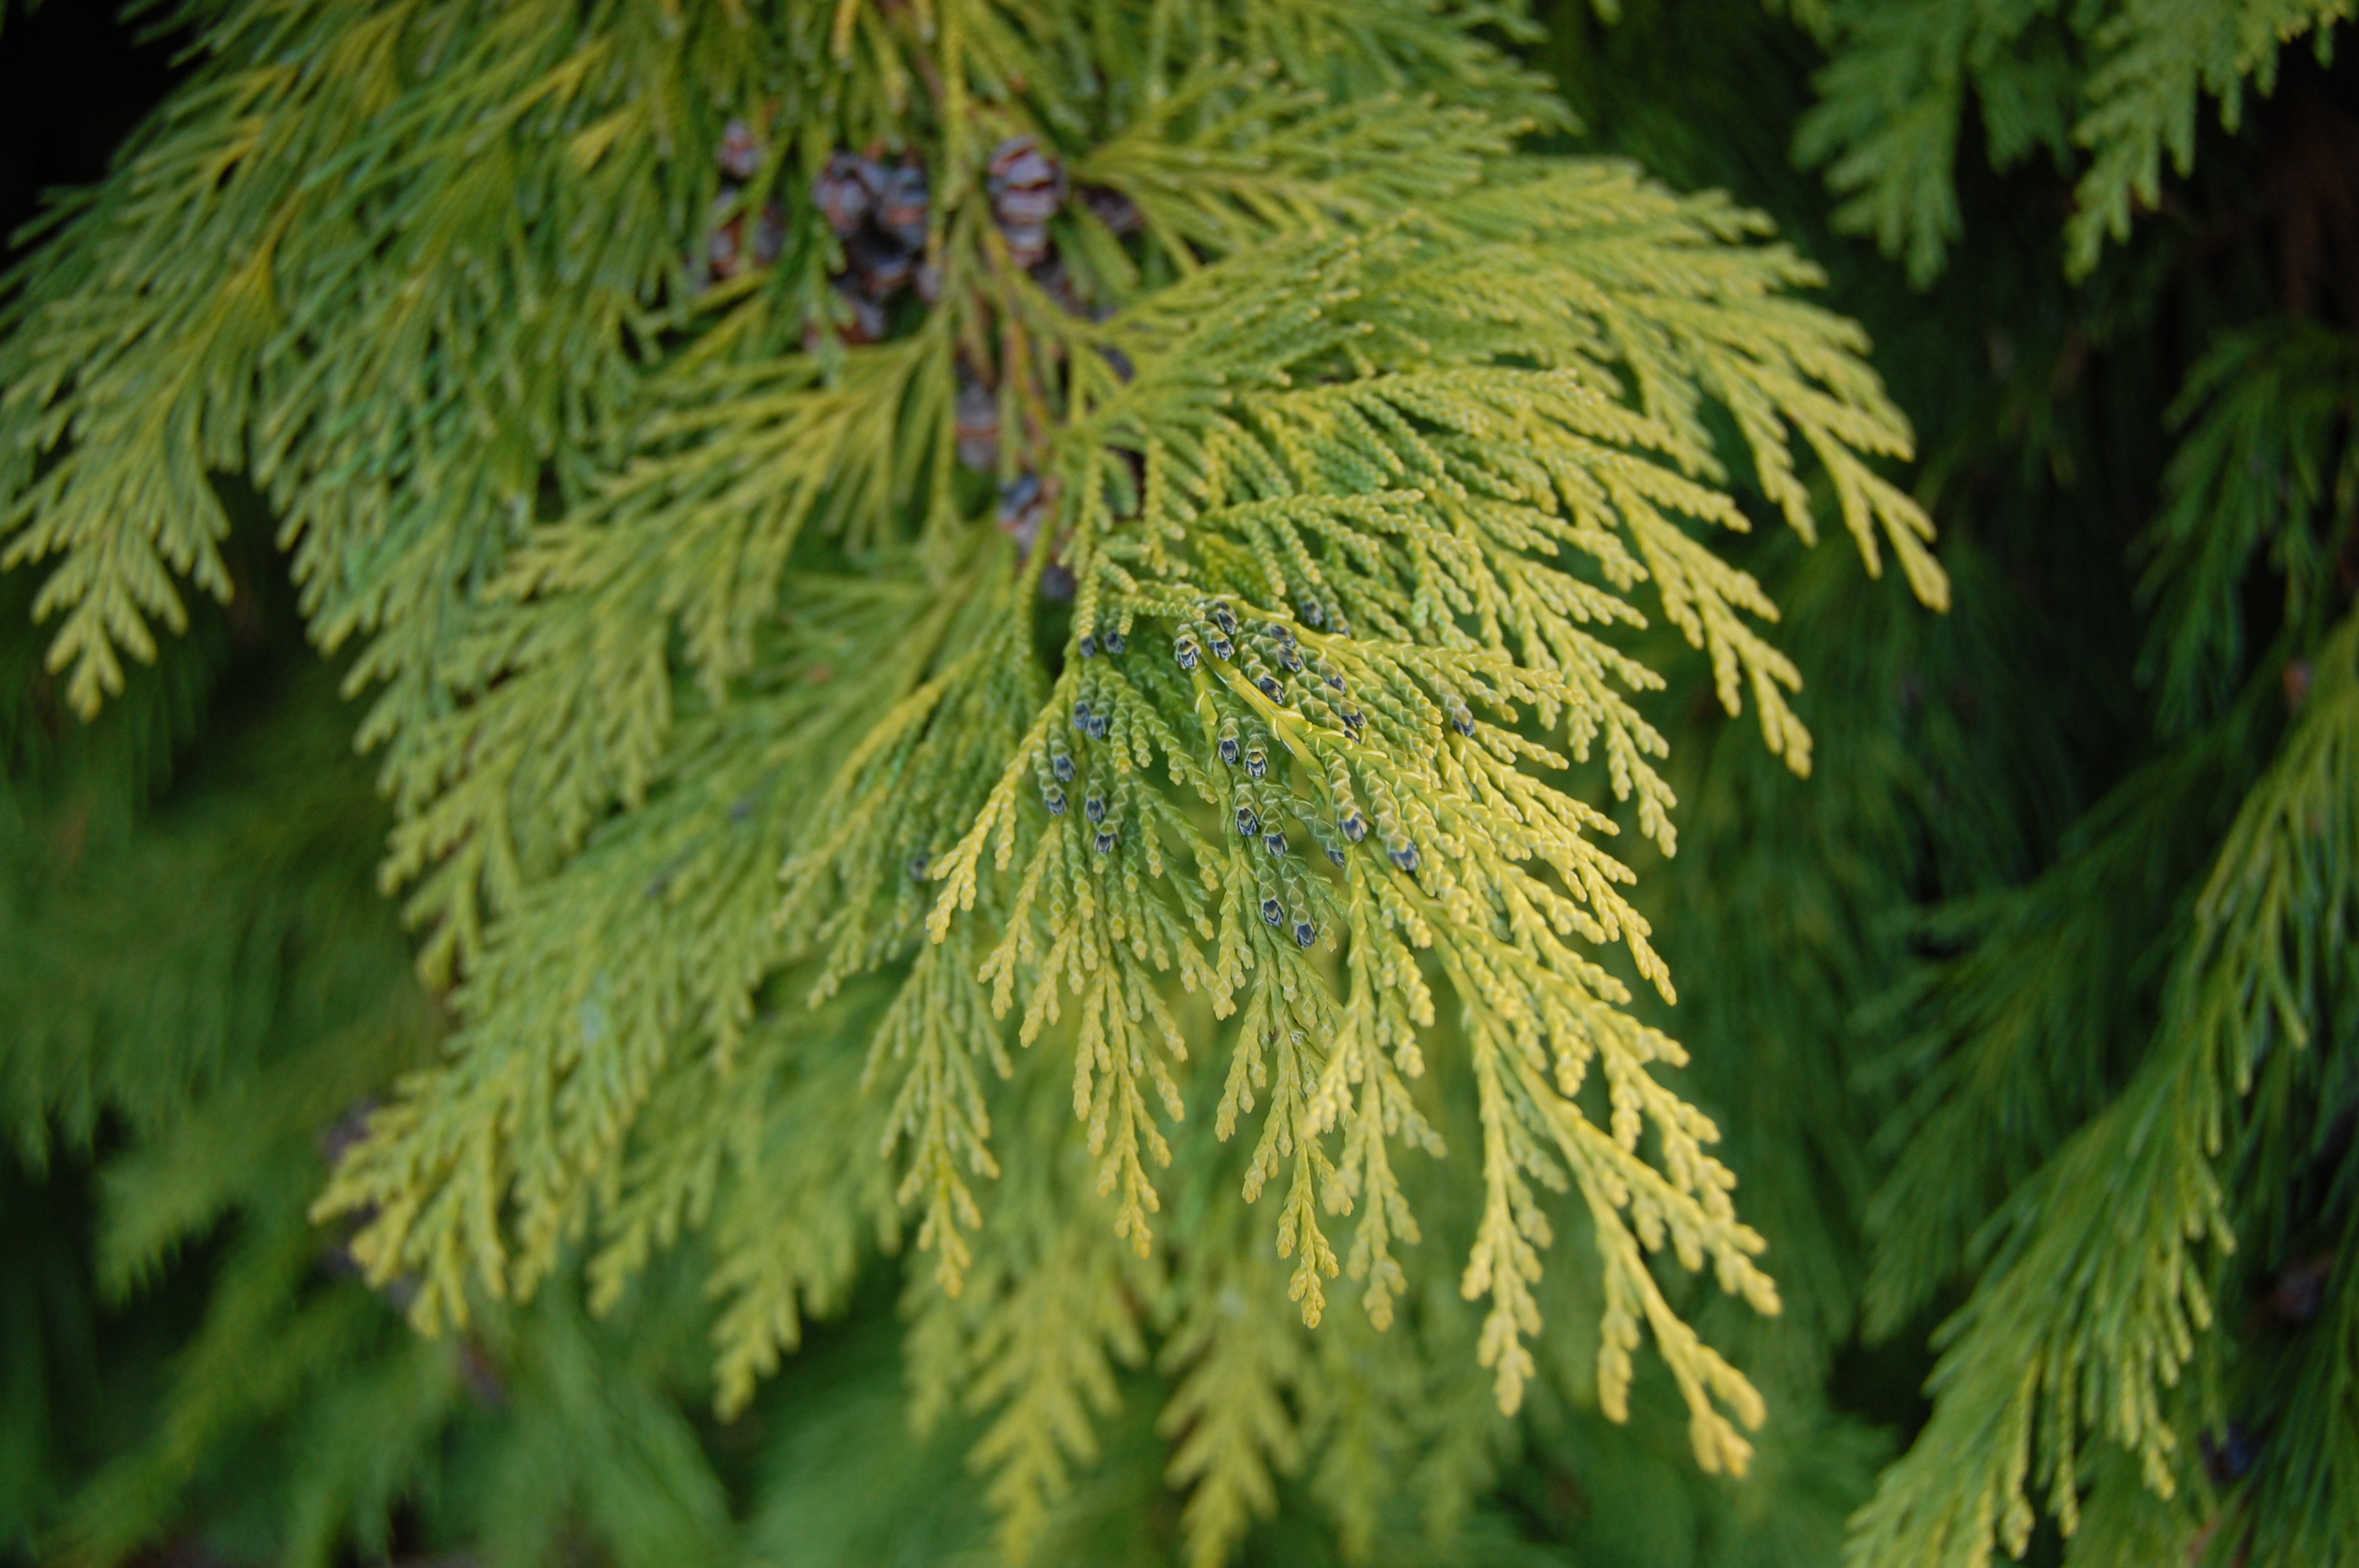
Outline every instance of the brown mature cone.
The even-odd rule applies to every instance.
[[[1002,484],[997,514],[998,527],[1015,541],[1020,558],[1027,557],[1038,542],[1049,516],[1049,498],[1038,477],[1027,471]]]
[[[858,232],[875,209],[885,180],[885,170],[876,162],[848,153],[837,153],[830,160],[813,185],[813,200],[838,238],[847,239]]]
[[[1081,297],[1072,275],[1061,256],[1052,256],[1044,263],[1031,266],[1031,276],[1049,299],[1067,314],[1093,320],[1103,319],[1107,312],[1101,308],[1094,308]]]
[[[1060,161],[1042,149],[1037,138],[1027,134],[1003,141],[989,158],[987,186],[995,217],[1007,241],[1014,261],[1027,268],[1037,265],[1049,254],[1048,224],[1063,204],[1067,191],[1065,173]]]
[[[884,178],[875,214],[877,228],[908,252],[922,249],[926,242],[929,213],[929,189],[924,168],[915,165],[904,165],[891,170]]]
[[[911,280],[916,259],[911,253],[894,244],[891,240],[870,228],[855,233],[844,245],[849,278],[872,297],[880,300],[901,288]]]
[[[954,406],[954,428],[959,460],[966,467],[983,472],[992,471],[997,465],[1001,425],[998,400],[991,389],[971,380],[961,386]]]
[[[1028,270],[1039,265],[1049,254],[1050,243],[1046,226],[1042,224],[1002,224],[1002,232],[1009,247],[1011,257],[1017,265]]]
[[[1135,202],[1123,193],[1108,188],[1091,187],[1083,189],[1082,199],[1093,213],[1115,235],[1124,236],[1140,232],[1145,226],[1144,216]]]
[[[724,280],[737,276],[746,265],[744,216],[736,212],[737,192],[734,188],[724,188],[714,201],[711,215],[712,227],[708,235],[705,259],[712,277]]]
[[[765,267],[774,265],[782,254],[788,239],[788,225],[787,210],[780,202],[774,200],[766,204],[755,226],[752,245],[753,259],[756,265]]]
[[[1060,209],[1066,195],[1066,179],[1060,162],[1041,148],[1036,136],[1021,135],[1005,140],[993,153],[988,168],[988,187],[995,215],[1005,223],[1045,223]]]
[[[742,118],[732,118],[726,125],[716,155],[721,168],[732,178],[740,181],[750,179],[760,169],[764,153],[762,143],[749,124]]]
[[[888,323],[882,305],[849,286],[846,280],[839,279],[834,286],[837,297],[848,308],[849,320],[839,327],[838,336],[842,344],[856,346],[881,341],[886,333]],[[816,319],[806,321],[802,343],[806,352],[817,352],[824,338],[824,324]]]

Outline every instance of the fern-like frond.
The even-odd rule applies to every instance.
[[[2011,1190],[2029,1177],[2114,1090],[2142,1052],[2168,956],[2183,937],[2205,862],[2257,771],[2272,734],[2265,689],[2200,739],[2132,775],[2075,827],[2064,858],[2028,887],[1959,902],[1925,921],[1926,938],[1964,956],[1931,969],[1910,1001],[1935,1026],[1901,1044],[1892,1065],[1912,1068],[1915,1081],[1877,1136],[1893,1162],[1867,1216],[1876,1244],[1864,1302],[1869,1332],[1894,1333],[1970,1268],[1983,1227]]]
[[[1813,275],[1780,251],[1731,248],[1754,221],[1716,203],[1681,204],[1614,168],[1545,172],[1508,166],[1466,197],[1352,236],[1279,238],[1203,267],[1103,327],[1027,314],[1036,353],[1076,366],[1041,465],[1075,604],[1060,669],[1034,663],[1044,552],[944,554],[907,612],[880,588],[870,610],[915,615],[894,654],[811,696],[793,639],[825,624],[825,589],[777,579],[787,543],[703,557],[702,527],[630,544],[687,503],[727,538],[765,505],[794,529],[806,498],[835,497],[841,517],[893,515],[894,486],[766,475],[754,453],[833,463],[790,410],[840,396],[832,381],[787,385],[776,430],[758,397],[676,425],[607,492],[610,514],[547,529],[481,613],[512,640],[483,666],[507,673],[450,722],[489,776],[491,798],[530,804],[560,853],[604,800],[631,806],[548,883],[478,966],[461,1062],[384,1119],[322,1205],[374,1210],[361,1249],[381,1279],[422,1269],[429,1321],[463,1309],[465,1271],[509,1284],[505,1203],[517,1203],[524,1286],[578,1223],[682,1032],[726,1044],[755,987],[809,960],[816,996],[885,963],[916,964],[878,1033],[878,1070],[904,1074],[892,1118],[945,1283],[962,1281],[990,1118],[959,973],[930,943],[970,944],[993,1011],[1020,1011],[1019,1044],[1071,1028],[1076,1113],[1121,1236],[1151,1256],[1159,1167],[1192,1051],[1163,996],[1171,979],[1239,1018],[1223,1129],[1268,1098],[1246,1193],[1280,1181],[1277,1238],[1307,1323],[1345,1263],[1321,1217],[1365,1203],[1348,1262],[1380,1317],[1401,1285],[1394,1242],[1418,1234],[1385,1140],[1440,1146],[1411,1102],[1436,1005],[1421,949],[1468,1017],[1490,1204],[1463,1283],[1496,1303],[1482,1352],[1510,1410],[1530,1375],[1541,1190],[1572,1182],[1596,1221],[1613,1326],[1603,1366],[1612,1404],[1644,1324],[1674,1359],[1707,1464],[1742,1465],[1747,1450],[1720,1410],[1759,1419],[1752,1389],[1680,1323],[1644,1260],[1664,1246],[1765,1310],[1776,1301],[1706,1145],[1717,1133],[1651,1076],[1678,1048],[1626,1018],[1626,992],[1574,944],[1617,944],[1666,995],[1670,982],[1600,839],[1613,824],[1546,775],[1595,753],[1651,837],[1672,837],[1659,737],[1633,702],[1658,682],[1613,643],[1639,583],[1711,660],[1731,710],[1751,695],[1771,745],[1802,771],[1809,740],[1783,698],[1797,673],[1751,624],[1776,612],[1756,583],[1701,546],[1681,520],[1740,528],[1705,409],[1728,408],[1771,502],[1810,526],[1795,449],[1814,452],[1869,558],[1889,544],[1927,598],[1944,592],[1920,514],[1864,460],[1907,445],[1843,324],[1778,296]],[[757,691],[703,690],[733,747],[758,729],[798,749],[722,761],[669,719],[669,594],[656,580],[609,601],[603,572],[549,565],[579,547],[706,584],[751,569],[787,607],[777,650],[680,627],[690,667],[753,660]],[[769,778],[788,887],[775,943],[732,944],[704,863],[715,813],[755,775]],[[579,922],[744,960],[690,979],[663,958],[627,978],[581,971]],[[877,417],[907,406],[903,371],[950,351],[924,335],[849,359],[886,375]],[[601,730],[627,722],[638,689],[649,761],[618,767]],[[517,713],[580,715],[571,733],[484,730],[512,699]],[[438,812],[476,809],[462,779],[404,829],[440,845]],[[1614,1108],[1609,1135],[1573,1098],[1594,1065]],[[605,672],[597,656],[636,624],[637,678]],[[603,781],[583,806],[543,782],[573,765]],[[535,616],[587,642],[531,653]],[[940,883],[920,932],[913,884]]]
[[[2157,687],[2159,720],[2167,732],[2182,733],[2211,718],[2246,677],[2256,647],[2237,590],[2256,567],[2280,579],[2284,638],[2306,643],[2335,600],[2332,577],[2359,515],[2359,347],[2350,336],[2296,319],[2281,319],[2223,338],[2192,370],[2170,416],[2184,432],[2165,475],[2166,501],[2142,545],[2148,559],[2141,584],[2155,613],[2140,672]]]
[[[376,16],[220,9],[176,107],[12,303],[0,362],[0,524],[11,561],[52,563],[41,590],[72,703],[92,709],[180,612],[180,580],[227,592],[213,474],[247,474],[279,518],[313,638],[345,646],[397,818],[381,876],[425,934],[420,968],[457,1010],[450,1054],[377,1110],[314,1209],[423,1327],[494,1333],[585,1246],[594,1302],[611,1306],[686,1232],[712,1247],[723,1408],[734,1410],[905,1225],[943,1291],[917,1329],[926,1398],[986,1414],[977,1454],[1010,1545],[1047,1539],[1175,1262],[1169,1210],[1214,1150],[1174,1131],[1193,1111],[1266,1240],[1219,1262],[1268,1335],[1174,1316],[1175,1423],[1245,1422],[1180,1446],[1195,1553],[1221,1555],[1298,1454],[1292,1356],[1344,1278],[1368,1314],[1476,1354],[1511,1413],[1538,1376],[1542,1254],[1568,1209],[1596,1250],[1597,1398],[1619,1420],[1645,1337],[1661,1349],[1705,1468],[1742,1470],[1763,1401],[1655,1272],[1664,1252],[1759,1313],[1778,1310],[1711,1121],[1670,1086],[1680,1047],[1636,1018],[1626,976],[1674,994],[1612,838],[1615,801],[1668,853],[1676,809],[1636,634],[1659,617],[1796,774],[1812,761],[1769,594],[1712,543],[1751,524],[1741,493],[1806,537],[1838,515],[1873,573],[1889,552],[1923,603],[1947,602],[1927,515],[1884,470],[1912,441],[1850,324],[1795,297],[1821,276],[1727,200],[1675,196],[1618,164],[1521,156],[1516,137],[1565,117],[1483,29],[1521,29],[1516,6],[963,0],[503,11],[430,0]],[[598,1408],[582,1465],[520,1442],[516,1484],[651,1497],[686,1472]],[[1462,1498],[1494,1441],[1454,1415],[1431,1440]],[[1456,1100],[1468,1202],[1417,1197]],[[549,1330],[552,1410],[588,1365],[567,1322]],[[1419,1276],[1457,1280],[1457,1305],[1420,1305]],[[1438,1215],[1455,1255],[1410,1268]]]
[[[2091,270],[2105,240],[2126,238],[2134,202],[2150,207],[2159,199],[2165,152],[2182,177],[2191,168],[2201,101],[2216,98],[2222,122],[2231,132],[2238,127],[2247,82],[2266,96],[2274,85],[2279,50],[2308,34],[2322,59],[2331,55],[2335,27],[2354,15],[2350,0],[2228,0],[2219,5],[2192,0],[2125,0],[2093,37],[2103,55],[2087,81],[2088,108],[2073,127],[2073,139],[2093,155],[2075,193],[2077,211],[2067,231],[2068,262],[2076,274]]]
[[[1940,273],[1962,232],[1955,173],[1961,124],[1970,101],[1980,110],[1991,162],[2002,169],[2043,148],[2060,162],[2070,152],[2068,135],[2078,112],[2082,53],[2052,0],[1906,0],[1900,4],[1843,5],[1832,8],[1821,35],[1832,44],[1832,58],[1815,81],[1819,99],[1802,119],[1795,141],[1795,157],[1807,167],[1824,166],[1827,183],[1843,200],[1834,215],[1839,229],[1872,236],[1883,253],[1905,264],[1911,283],[1925,287]]]
[[[2182,948],[2167,983],[2158,1047],[2114,1102],[2072,1136],[2001,1212],[2004,1238],[1966,1306],[1946,1328],[1930,1424],[1855,1520],[1848,1563],[1981,1568],[1998,1546],[2019,1555],[2035,1522],[2033,1486],[2068,1533],[2080,1518],[2085,1427],[2135,1456],[2144,1484],[2168,1498],[2189,1471],[2188,1437],[2169,1417],[2170,1392],[2217,1312],[2218,1257],[2234,1246],[2227,1194],[2215,1161],[2241,1122],[2240,1100],[2267,1060],[2312,1046],[2321,999],[2347,993],[2354,838],[2359,829],[2359,635],[2348,621],[2319,654],[2318,681],[2282,750],[2239,810],[2195,906],[2196,934]]]

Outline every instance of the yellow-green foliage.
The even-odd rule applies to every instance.
[[[899,3],[358,7],[253,1],[202,12],[202,61],[114,179],[74,210],[0,320],[0,511],[11,563],[49,563],[39,600],[71,703],[93,711],[184,615],[180,581],[227,593],[212,470],[248,472],[280,522],[314,640],[350,662],[397,821],[386,862],[461,1021],[447,1057],[377,1113],[314,1211],[358,1222],[353,1252],[430,1331],[539,1289],[580,1245],[603,1303],[689,1230],[706,1237],[723,1409],[734,1409],[905,1226],[932,1259],[911,1340],[920,1409],[990,1411],[975,1450],[1011,1550],[1037,1541],[1158,1318],[1191,1553],[1215,1563],[1311,1452],[1350,1530],[1371,1528],[1386,1421],[1414,1422],[1430,1357],[1473,1355],[1511,1413],[1533,1379],[1552,1230],[1587,1237],[1596,1400],[1619,1420],[1647,1337],[1670,1369],[1704,1468],[1743,1470],[1762,1398],[1684,1319],[1649,1259],[1665,1251],[1762,1314],[1779,1306],[1710,1121],[1665,1081],[1681,1048],[1636,1017],[1624,973],[1673,994],[1616,856],[1608,794],[1669,853],[1675,806],[1631,636],[1658,616],[1706,654],[1717,696],[1799,774],[1811,760],[1767,595],[1706,541],[1747,525],[1739,483],[1807,538],[1822,509],[1932,605],[1947,601],[1925,514],[1876,468],[1910,444],[1847,322],[1794,297],[1819,275],[1724,200],[1676,196],[1621,165],[1517,153],[1550,101],[1478,31],[1512,15],[1410,5]],[[809,194],[832,153],[875,142],[927,171],[929,300],[868,337],[831,280],[846,259]],[[1019,266],[984,190],[985,160],[1023,134],[1139,215],[1132,235],[1076,198],[1054,223],[1061,275]],[[1013,539],[953,438],[962,383],[995,394],[1000,481],[1037,480],[1048,511],[1036,539]],[[1385,1420],[1322,1416],[1321,1358],[1345,1334],[1397,1363]],[[707,287],[691,264],[713,222],[783,209],[776,261]],[[713,153],[733,119],[757,132],[759,167],[717,211]],[[1321,1326],[1345,1276],[1368,1322]],[[1201,1216],[1172,1248],[1170,1205]]]

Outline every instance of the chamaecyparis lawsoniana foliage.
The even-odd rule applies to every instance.
[[[39,1267],[0,1272],[0,1535],[96,1562],[190,1530],[234,1561],[464,1549],[488,1561],[952,1561],[988,1541],[1038,1562],[1833,1562],[1847,1511],[1857,1564],[1981,1563],[2054,1519],[2075,1564],[2332,1562],[2353,1548],[2349,1119],[2354,327],[2351,78],[2335,5],[1647,5],[1546,13],[1266,4],[988,9],[936,3],[799,13],[214,10],[182,93],[18,276],[4,354],[19,568],[0,578],[0,957],[6,1248]],[[1556,92],[1518,60],[1551,70],[1588,138],[1679,189],[1731,189],[1818,257],[1925,440],[1917,496],[1941,523],[1951,614],[1767,522],[1843,518],[1930,589],[1907,505],[1863,464],[1899,433],[1849,340],[1740,209],[1576,158]],[[371,747],[432,1000],[368,875],[386,838],[353,732]],[[1784,1311],[1759,1315],[1712,1152],[1734,1173]],[[1699,1472],[1745,1401],[1736,1367],[1769,1409],[1744,1481]],[[1953,1307],[1927,1416],[1878,1392]],[[1669,1251],[1712,1259],[1737,1292],[1644,1256],[1650,1202]],[[378,1105],[324,1226],[303,1211]],[[1860,222],[1931,294],[1829,231]],[[1919,1431],[1895,1459],[1854,1411]]]
[[[1885,1133],[1897,1155],[1868,1220],[1878,1238],[1864,1304],[1871,1331],[1891,1332],[1961,1281],[1971,1287],[1939,1333],[1930,1422],[1853,1524],[1852,1563],[1974,1565],[2026,1550],[2043,1509],[2069,1540],[2069,1561],[2337,1562],[2359,1543],[2349,1483],[2359,1432],[2351,1389],[2350,1195],[2354,813],[2359,805],[2354,524],[2359,517],[2359,352],[2352,292],[2354,125],[2347,103],[2313,69],[2272,104],[2286,47],[2332,61],[2347,5],[2144,5],[1832,9],[1821,21],[1838,49],[1798,145],[1851,200],[1838,212],[1930,280],[1960,230],[1952,183],[1965,85],[1973,86],[1991,163],[2003,168],[2044,144],[2077,179],[2064,255],[2073,275],[2091,274],[2105,241],[2132,239],[2132,204],[2163,208],[2177,233],[2095,281],[2086,346],[2173,310],[2212,327],[2160,422],[2175,436],[2132,552],[2145,629],[2135,671],[2151,711],[2140,752],[2032,881],[1952,905],[1928,930],[1941,951],[1907,1005],[1919,1030],[1895,1056],[1911,1088]],[[2162,152],[2183,178],[2193,170],[2203,116],[2235,130],[2264,104],[2275,157],[2244,197],[2164,191]]]
[[[1819,82],[1822,98],[1800,124],[1795,150],[1807,164],[1825,164],[1830,184],[1846,198],[1835,212],[1838,227],[1872,235],[1886,252],[1905,257],[1911,278],[1922,284],[1939,273],[1962,228],[1954,175],[1969,93],[1980,111],[1982,135],[1993,165],[2001,168],[2043,154],[2077,177],[2065,239],[2072,270],[2086,274],[2105,242],[2128,236],[2134,205],[2153,206],[2161,197],[2166,161],[2180,178],[2189,174],[2207,100],[2233,131],[2250,95],[2267,96],[2277,79],[2280,50],[2304,40],[2330,59],[2337,25],[2354,16],[2350,0],[2107,0],[2071,5],[2050,0],[1832,0],[1806,13],[1834,51]]]
[[[1548,1188],[1578,1193],[1603,1285],[1598,1398],[1618,1416],[1646,1334],[1684,1393],[1701,1465],[1742,1471],[1761,1399],[1680,1317],[1647,1260],[1665,1249],[1764,1313],[1778,1307],[1706,1119],[1654,1074],[1683,1058],[1590,951],[1620,943],[1640,979],[1670,994],[1600,811],[1553,776],[1593,755],[1650,838],[1672,842],[1662,737],[1633,699],[1660,682],[1616,644],[1646,603],[1709,651],[1721,701],[1755,707],[1769,747],[1807,772],[1793,665],[1754,629],[1774,608],[1694,532],[1746,525],[1721,481],[1737,461],[1797,530],[1814,526],[1807,463],[1872,564],[1888,548],[1925,600],[1945,597],[1922,513],[1868,462],[1908,445],[1845,323],[1789,294],[1816,275],[1722,200],[1675,197],[1615,165],[1518,157],[1512,140],[1548,113],[1538,87],[1450,14],[1208,5],[1064,11],[946,0],[732,10],[232,7],[202,23],[206,59],[114,181],[70,217],[15,302],[4,370],[10,560],[39,564],[64,698],[92,713],[195,589],[229,594],[212,472],[248,472],[280,524],[315,640],[345,646],[398,816],[387,865],[462,1020],[451,1059],[373,1117],[315,1212],[364,1217],[352,1251],[429,1330],[468,1322],[470,1290],[527,1297],[580,1237],[603,1298],[683,1226],[710,1229],[724,1411],[847,1284],[862,1227],[912,1217],[961,1342],[919,1367],[1003,1411],[979,1443],[1011,1550],[1029,1544],[1089,1436],[1085,1403],[1136,1346],[1125,1281],[1172,1266],[1152,1216],[1195,1077],[1220,1081],[1214,1135],[1246,1146],[1233,1247],[1291,1260],[1281,1290],[1312,1327],[1344,1271],[1381,1329],[1425,1255],[1402,1163],[1445,1152],[1425,1062],[1443,1010],[1461,1021],[1433,1076],[1472,1081],[1478,1130],[1460,1160],[1483,1194],[1461,1288],[1489,1303],[1476,1351],[1510,1413],[1533,1373]],[[1224,1552],[1292,1436],[1266,1422],[1180,1449],[1198,1556]],[[1058,1139],[995,1140],[1049,1055],[1067,1059],[1099,1210],[1060,1182],[1003,1181],[987,1223],[974,1179],[1054,1160]],[[766,1153],[779,1049],[817,1031],[867,1065]],[[1222,1377],[1244,1326],[1181,1322],[1174,1421],[1189,1422],[1196,1379]],[[961,450],[961,421],[996,429],[984,455]]]

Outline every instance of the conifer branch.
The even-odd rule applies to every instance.
[[[1659,611],[1795,773],[1811,759],[1768,594],[1705,540],[1749,525],[1740,485],[1808,538],[1825,494],[1873,571],[1888,548],[1925,603],[1946,601],[1925,515],[1875,468],[1911,445],[1851,325],[1792,297],[1820,276],[1725,200],[1674,196],[1621,165],[1520,156],[1517,135],[1562,114],[1476,29],[1514,16],[1487,5],[842,0],[752,20],[726,6],[565,12],[536,2],[497,16],[426,3],[368,18],[223,10],[171,115],[11,305],[0,363],[0,524],[12,562],[55,561],[42,590],[74,704],[91,710],[182,611],[175,575],[226,593],[212,472],[249,473],[277,513],[316,642],[358,644],[351,676],[397,818],[381,875],[424,933],[420,970],[459,1013],[450,1054],[377,1111],[313,1208],[421,1328],[490,1332],[586,1250],[600,1307],[690,1230],[710,1246],[723,1408],[734,1410],[906,1223],[950,1304],[925,1308],[926,1399],[992,1411],[977,1454],[1012,1550],[1038,1539],[1146,1341],[1201,1103],[1268,1247],[1204,1267],[1275,1288],[1307,1331],[1347,1272],[1374,1323],[1394,1319],[1427,1217],[1453,1212],[1403,1179],[1453,1094],[1478,1108],[1462,1286],[1489,1314],[1469,1338],[1510,1412],[1531,1379],[1552,1194],[1579,1189],[1604,1279],[1603,1403],[1619,1415],[1642,1321],[1672,1368],[1705,1466],[1741,1468],[1759,1396],[1677,1315],[1648,1256],[1664,1249],[1762,1313],[1777,1308],[1707,1121],[1658,1077],[1680,1052],[1635,1019],[1603,947],[1669,1000],[1672,985],[1582,763],[1668,852],[1676,806],[1632,636]],[[1300,1333],[1257,1304],[1246,1328],[1173,1314],[1192,1552],[1218,1559],[1296,1454]]]
[[[2239,1117],[2239,1105],[2263,1059],[2309,1045],[2311,998],[2350,983],[2343,937],[2359,898],[2351,849],[2359,826],[2359,624],[2346,621],[2317,657],[2317,681],[2284,748],[2239,810],[2196,904],[2196,933],[2172,967],[2157,1049],[2116,1100],[2076,1133],[2003,1210],[2004,1238],[1968,1304],[1946,1328],[1931,1424],[1856,1519],[1847,1562],[1981,1568],[1998,1546],[2020,1556],[2036,1519],[2027,1488],[2037,1485],[2068,1534],[2080,1519],[2084,1424],[2136,1457],[2144,1485],[2167,1498],[2187,1478],[2187,1445],[2169,1412],[2169,1394],[2214,1318],[2220,1278],[2216,1260],[2236,1245],[2217,1161]]]

